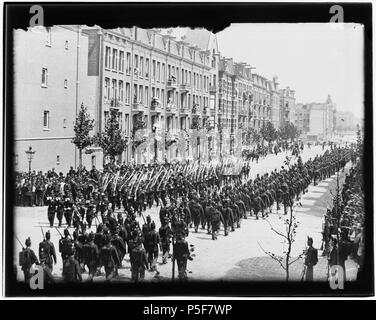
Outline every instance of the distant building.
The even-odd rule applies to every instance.
[[[332,101],[329,94],[326,102],[322,103],[312,103],[308,104],[310,108],[309,129],[308,135],[310,139],[319,140],[327,140],[333,138],[335,133],[335,119],[336,105]]]
[[[293,124],[295,124],[295,91],[290,88],[291,87],[287,87],[285,88],[280,90],[280,124],[285,124],[283,123],[289,122]]]
[[[280,100],[281,100],[278,87],[279,85],[277,76],[274,76],[272,81],[269,81],[269,92],[270,96],[271,112],[271,121],[276,130],[280,127],[280,115],[281,117],[280,110],[280,104],[281,104]]]
[[[295,125],[304,137],[309,131],[310,109],[310,105],[299,103],[295,105]]]
[[[253,105],[254,111],[253,124],[253,128],[259,131],[263,125],[267,122],[272,120],[272,107],[270,101],[269,80],[262,76],[258,74],[252,74],[253,80],[253,85],[254,91],[253,89],[254,94]]]
[[[55,26],[50,28],[36,27],[26,31],[19,29],[14,31],[14,93],[15,103],[14,107],[15,117],[14,122],[15,134],[14,155],[15,171],[28,171],[28,160],[25,151],[31,146],[36,152],[31,166],[31,170],[45,170],[53,168],[58,172],[67,172],[71,166],[78,167],[78,152],[71,141],[74,136],[74,125],[76,112],[82,103],[87,107],[93,118],[95,118],[95,86],[88,77],[88,36],[82,33],[80,28],[68,26]],[[83,163],[87,168],[91,168],[91,157],[84,154]]]

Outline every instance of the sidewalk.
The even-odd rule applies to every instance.
[[[239,261],[235,267],[227,272],[224,280],[255,281],[284,281],[286,276],[285,270],[280,266],[278,262],[267,256],[256,257]],[[321,251],[319,251],[318,262],[314,269],[314,281],[327,281],[328,268],[327,257],[321,255]],[[303,259],[301,259],[291,265],[289,269],[289,281],[301,281],[303,268]],[[347,281],[355,281],[357,274],[357,264],[352,260],[348,259],[345,264]],[[293,261],[296,258],[292,258]]]

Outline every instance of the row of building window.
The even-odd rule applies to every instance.
[[[124,57],[124,51],[106,46],[105,57],[105,68],[107,69],[124,73],[124,65],[126,68],[125,73],[130,75],[132,72],[131,55],[128,51]],[[177,84],[183,84],[192,85],[192,72],[184,69],[179,70],[179,68],[168,64],[167,67],[167,79],[169,80],[172,78],[176,79]],[[150,59],[136,54],[134,56],[134,75],[137,77],[142,77],[149,78],[150,66]],[[166,81],[166,64],[153,59],[151,67],[151,78],[154,80],[164,82]],[[208,93],[209,85],[209,78],[193,71],[193,85],[196,90],[204,90]]]
[[[179,96],[178,92],[173,93],[170,91],[167,92],[163,89],[151,87],[151,97],[150,94],[149,87],[141,85],[134,84],[133,91],[133,99],[131,102],[131,90],[130,83],[126,83],[124,89],[124,82],[121,80],[111,79],[106,77],[104,83],[104,99],[118,99],[122,102],[124,102],[127,104],[134,103],[138,103],[147,105],[151,102],[149,98],[158,98],[164,107],[166,101],[168,103],[172,103],[179,107]],[[192,101],[194,105],[196,103],[202,106],[202,102],[204,102],[204,107],[207,107],[209,102],[209,97],[201,97],[197,95],[192,95]],[[190,106],[191,94],[186,95],[181,95],[181,107]]]

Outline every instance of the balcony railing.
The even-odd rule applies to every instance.
[[[176,90],[177,88],[177,83],[176,79],[172,78],[169,78],[167,81],[167,82],[166,86],[167,90]]]
[[[181,107],[179,111],[181,116],[187,116],[189,113],[189,108],[185,106],[183,107]]]
[[[132,110],[135,111],[142,111],[143,107],[143,103],[139,101],[134,101],[132,104]]]
[[[173,103],[168,103],[166,106],[166,113],[173,114],[175,114],[177,111],[176,105]]]
[[[153,99],[150,105],[150,111],[153,113],[161,113],[163,108],[163,107],[159,100],[155,99]]]
[[[186,84],[182,84],[181,83],[180,88],[181,93],[189,93],[191,90],[189,85],[185,83]]]
[[[214,85],[210,85],[209,88],[209,92],[212,93],[216,93],[217,91],[217,87]]]

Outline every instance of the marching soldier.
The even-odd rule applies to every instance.
[[[91,232],[88,236],[86,243],[83,246],[83,253],[85,261],[85,263],[88,267],[88,271],[89,275],[88,280],[89,282],[93,281],[93,277],[95,276],[97,269],[98,263],[99,251],[98,247],[94,242],[95,236],[93,232]]]
[[[95,215],[94,209],[95,211],[95,206],[93,202],[93,198],[91,198],[91,201],[87,201],[86,222],[87,220],[88,228],[91,229],[92,222]]]
[[[63,217],[64,213],[64,203],[61,197],[59,196],[57,197],[56,198],[57,204],[56,215],[59,223],[58,226],[61,227]]]
[[[62,259],[63,261],[69,258],[70,251],[73,243],[68,229],[64,229],[64,237],[62,237],[59,241],[59,252],[61,253]]]
[[[147,255],[145,250],[142,246],[142,242],[141,238],[136,238],[135,246],[133,247],[131,253],[130,251],[131,265],[132,277],[132,281],[136,282],[143,281],[145,275],[145,271],[148,267]]]
[[[46,200],[48,207],[47,212],[48,216],[49,224],[50,222],[50,227],[53,227],[55,217],[56,209],[57,205],[55,200],[53,196],[49,196],[51,197],[47,197],[47,202]]]
[[[25,242],[26,248],[24,248],[22,252],[23,258],[21,268],[24,274],[24,279],[25,283],[29,283],[29,281],[32,276],[31,272],[30,271],[33,264],[39,264],[38,258],[36,256],[34,252],[31,248],[31,241],[30,237],[28,237]]]
[[[167,258],[170,257],[170,246],[172,235],[172,231],[169,225],[168,220],[169,219],[165,219],[162,225],[159,229],[160,242],[160,246],[162,249],[162,263],[165,264],[167,263]]]
[[[68,227],[70,227],[72,223],[73,209],[73,200],[72,202],[71,194],[70,194],[65,198],[64,205],[64,216],[67,223]]]
[[[223,209],[222,213],[224,230],[224,235],[227,236],[228,236],[228,227],[232,224],[233,218],[233,213],[230,207],[229,206],[229,199],[225,199],[223,202]],[[233,224],[232,227],[233,229]]]
[[[212,238],[213,240],[217,240],[218,230],[219,232],[220,227],[220,223],[223,219],[219,210],[217,209],[215,209],[215,205],[212,201],[211,206],[213,208],[213,212],[211,216],[211,224]]]
[[[258,215],[259,211],[263,209],[264,204],[257,190],[255,193],[253,204],[253,208],[255,215],[255,216],[257,220],[259,219]],[[262,212],[262,216],[264,217],[264,215]]]
[[[71,248],[68,259],[65,260],[63,264],[63,270],[62,274],[63,276],[64,282],[69,283],[73,283],[82,282],[81,269],[79,263],[76,259],[75,257],[75,253],[73,248]]]
[[[189,207],[191,212],[195,232],[198,232],[198,230],[201,218],[202,212],[201,214],[202,207],[194,200],[196,199],[192,199],[189,203]]]
[[[187,260],[193,260],[190,254],[188,243],[184,238],[183,234],[179,233],[178,235],[177,233],[177,239],[173,247],[173,256],[174,258],[177,262],[179,277],[180,280],[187,280],[186,268],[187,266]]]
[[[39,245],[39,258],[40,262],[45,264],[50,270],[52,273],[53,267],[53,262],[55,265],[57,261],[56,254],[54,245],[50,240],[50,233],[48,230],[45,234],[45,238]]]
[[[117,250],[119,256],[120,264],[117,266],[120,267],[122,266],[122,262],[126,253],[126,246],[122,238],[119,234],[120,228],[121,227],[117,227],[116,231],[112,237],[111,241],[112,245],[114,245]]]
[[[155,229],[155,225],[154,220],[152,223],[151,221],[150,229],[146,235],[145,240],[145,248],[147,253],[148,261],[149,266],[151,271],[157,271],[156,268],[156,263],[158,256],[159,253],[158,246],[160,242],[160,238],[158,233]]]
[[[236,231],[235,230],[234,224],[236,224],[236,228],[240,228],[240,219],[241,219],[240,215],[239,208],[233,198],[231,202],[231,206],[230,206],[233,212],[233,220],[231,224],[232,226],[232,231]]]
[[[115,247],[111,244],[110,239],[107,235],[104,240],[104,245],[100,253],[101,257],[101,260],[104,266],[106,275],[106,281],[111,281],[117,274],[117,266],[121,265],[121,262],[117,251]]]

